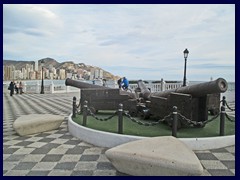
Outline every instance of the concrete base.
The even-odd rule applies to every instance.
[[[139,136],[125,135],[107,132],[96,130],[82,126],[74,122],[71,117],[72,115],[71,113],[68,118],[68,129],[71,134],[76,137],[77,137],[82,140],[91,144],[98,146],[111,148],[121,144],[133,141],[148,138],[146,137]],[[229,146],[235,145],[235,135],[231,135],[229,136],[205,137],[206,138],[177,138],[181,141],[187,145],[190,149],[195,150],[207,150],[221,148]]]
[[[51,130],[56,129],[60,126],[64,119],[64,117],[63,116],[48,114],[32,114],[28,115],[24,115],[15,120],[14,124],[13,122],[13,127],[16,132],[21,136],[29,135],[30,134],[34,134]]]
[[[161,137],[148,138],[141,140],[139,140],[120,145],[106,151],[105,153],[106,155],[118,171],[131,175],[138,176],[177,176],[200,175],[203,173],[203,169],[201,163],[191,149],[189,149],[186,145],[176,138],[169,136]]]

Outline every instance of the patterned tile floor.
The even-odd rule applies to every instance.
[[[82,141],[70,135],[67,128],[67,117],[71,112],[73,95],[79,99],[79,93],[69,93],[67,94],[29,94],[15,95],[11,97],[7,94],[3,94],[3,176],[122,176],[126,175],[119,172],[115,169],[105,155],[107,148],[97,147]],[[204,167],[204,171],[203,176],[235,176],[235,146],[207,151],[196,151],[195,153]],[[38,134],[21,137],[16,134],[12,127],[14,120],[15,120],[22,115],[31,114],[47,114],[60,114],[66,117],[59,129]]]

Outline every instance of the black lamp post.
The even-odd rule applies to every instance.
[[[186,48],[183,53],[184,53],[185,62],[184,69],[184,75],[183,82],[183,86],[186,86],[186,67],[187,59],[189,52]]]
[[[43,78],[44,80],[43,75],[43,70],[44,60],[41,60],[40,63],[41,63],[42,71],[42,79],[41,90],[40,94],[44,94],[44,82]]]

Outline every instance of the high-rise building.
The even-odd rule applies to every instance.
[[[35,71],[38,71],[38,61],[39,60],[35,61]]]

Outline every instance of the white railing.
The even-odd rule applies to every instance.
[[[60,93],[79,92],[79,88],[76,88],[71,86],[67,86],[64,84],[54,84],[53,82],[49,85],[44,85],[44,93],[48,94],[59,93]],[[150,92],[157,92],[171,89],[175,89],[181,87],[182,85],[182,83],[166,83],[163,81],[160,83],[147,83],[145,84],[147,88],[148,88],[152,91]],[[41,85],[40,83],[32,84],[28,84],[25,82],[23,82],[23,92],[26,93],[40,93],[41,89]],[[117,83],[112,83],[106,83],[106,86],[113,88],[118,88],[118,87]],[[138,86],[137,84],[129,84],[129,89],[131,89],[133,93],[134,91]],[[7,86],[4,86],[4,92],[8,91],[7,90]]]

